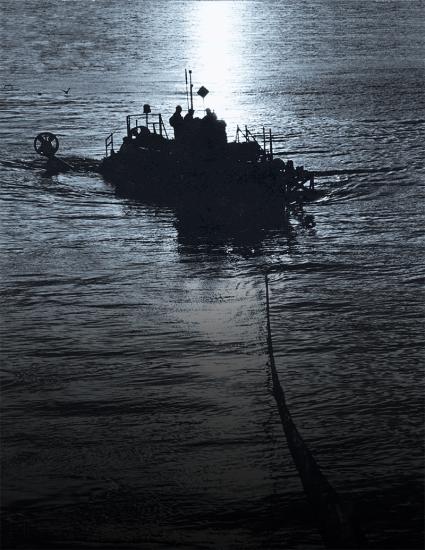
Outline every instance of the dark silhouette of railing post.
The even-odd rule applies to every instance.
[[[105,149],[106,157],[108,157],[108,156],[109,148],[112,154],[114,152],[113,145],[113,131],[105,140]]]
[[[270,153],[270,160],[273,160],[273,146],[272,131],[273,130],[269,129],[269,135]]]

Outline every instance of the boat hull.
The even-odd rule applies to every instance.
[[[170,204],[182,204],[207,205],[219,209],[231,206],[242,212],[263,210],[266,212],[282,210],[289,201],[300,199],[310,190],[303,188],[296,189],[289,178],[282,173],[279,164],[272,162],[241,161],[229,158],[207,158],[186,160],[159,153],[133,151],[129,154],[119,153],[103,160],[100,171],[106,179],[113,183],[118,193],[140,199]]]

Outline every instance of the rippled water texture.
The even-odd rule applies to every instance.
[[[1,192],[2,500],[6,547],[44,548],[48,541],[83,541],[144,548],[319,548],[323,545],[286,445],[271,388],[266,345],[264,271],[271,271],[271,316],[276,362],[294,420],[332,485],[355,509],[372,548],[421,548],[423,524],[423,285],[423,227],[425,110],[424,91],[424,3],[420,0],[315,0],[219,2],[159,1],[1,1]],[[74,173],[47,178],[21,161],[33,159],[32,140],[39,131],[55,131],[61,142],[60,154],[102,158],[105,136],[147,101],[168,120],[178,102],[185,106],[184,67],[193,68],[195,90],[202,84],[211,91],[204,102],[226,120],[229,139],[240,123],[255,129],[265,124],[282,137],[276,153],[306,167],[335,174],[317,179],[325,197],[305,208],[317,225],[308,229],[300,212],[275,227],[198,227],[189,212],[140,203],[120,197],[96,174]]]

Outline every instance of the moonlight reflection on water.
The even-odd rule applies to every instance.
[[[385,3],[348,0],[337,2],[189,2],[183,1],[118,3],[41,1],[1,2],[3,55],[0,64],[3,80],[14,86],[0,91],[4,117],[0,120],[2,235],[2,498],[5,547],[44,545],[54,540],[123,544],[134,542],[144,547],[317,548],[323,546],[286,445],[271,390],[267,361],[263,272],[271,270],[271,308],[276,364],[294,420],[334,488],[355,505],[372,548],[421,548],[423,521],[423,377],[422,368],[423,315],[422,214],[419,205],[424,192],[423,2],[394,0]],[[315,217],[315,229],[306,227],[301,216],[292,215],[285,225],[235,228],[201,227],[183,210],[140,203],[115,195],[112,188],[95,174],[67,173],[49,179],[20,161],[33,158],[32,140],[39,131],[53,131],[61,141],[60,154],[102,157],[105,137],[148,102],[168,120],[178,103],[185,105],[184,68],[193,68],[195,91],[203,84],[211,91],[204,103],[226,120],[230,139],[239,123],[257,129],[266,124],[283,137],[281,153],[309,169],[329,171],[318,183],[324,191],[324,199],[308,206],[305,214]],[[196,95],[197,114],[202,113],[203,101]]]

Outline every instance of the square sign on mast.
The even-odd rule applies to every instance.
[[[210,91],[203,86],[201,86],[197,92],[197,94],[201,96],[204,99],[209,92]]]
[[[204,106],[205,106],[204,101],[206,96],[209,92],[210,91],[203,86],[202,85],[196,93],[202,97]]]

